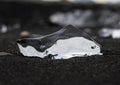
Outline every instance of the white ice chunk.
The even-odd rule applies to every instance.
[[[113,39],[120,38],[120,29],[116,28],[115,29],[109,28],[104,28],[99,31],[99,35],[102,37],[108,37],[112,36]]]
[[[120,29],[116,29],[118,30],[114,30],[112,33],[112,38],[115,39],[120,38]]]
[[[83,37],[74,37],[72,38],[61,40],[59,40],[55,43],[57,44],[52,45],[51,47],[47,49],[43,52],[41,52],[37,51],[34,47],[31,46],[23,47],[19,44],[18,45],[21,53],[25,56],[34,56],[43,58],[48,55],[50,54],[55,55],[57,55],[53,57],[56,59],[68,59],[74,57],[81,57],[95,55],[102,55],[100,48],[100,46],[94,42]]]

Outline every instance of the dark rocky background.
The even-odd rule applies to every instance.
[[[120,83],[119,78],[120,80],[120,46],[119,48],[120,41],[119,39],[105,38],[101,38],[96,35],[98,29],[104,27],[98,24],[93,27],[89,27],[93,30],[92,35],[97,42],[102,45],[102,52],[105,54],[101,56],[81,57],[82,58],[73,58],[66,60],[55,60],[36,58],[31,58],[25,57],[20,54],[17,46],[15,41],[19,38],[20,38],[20,32],[26,30],[34,34],[40,34],[42,35],[51,33],[60,29],[62,27],[57,25],[53,24],[48,21],[48,17],[53,13],[57,11],[63,11],[63,12],[76,9],[85,9],[83,10],[89,9],[94,11],[96,15],[96,17],[100,10],[107,9],[119,12],[119,5],[115,5],[113,6],[109,5],[89,4],[81,4],[74,5],[76,4],[72,4],[60,3],[62,4],[54,3],[56,4],[50,3],[51,4],[45,3],[28,3],[18,2],[20,3],[14,2],[0,2],[0,23],[10,26],[16,22],[19,22],[21,25],[20,29],[17,30],[13,30],[3,34],[1,32],[0,37],[0,52],[7,52],[12,54],[13,55],[8,55],[0,56],[0,85],[119,85]],[[79,29],[84,29],[84,27],[83,27]]]

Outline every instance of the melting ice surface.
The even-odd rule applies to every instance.
[[[72,26],[68,26],[64,28],[63,28],[61,32],[61,30],[52,34],[46,36],[41,38],[37,38],[34,40],[40,40],[40,41],[45,43],[44,40],[45,38],[45,41],[48,40],[46,45],[53,43],[54,42],[50,42],[55,40],[51,37],[56,38],[55,43],[50,46],[48,46],[45,50],[41,51],[37,49],[36,49],[35,45],[27,44],[28,45],[24,47],[21,43],[18,43],[18,47],[19,47],[21,53],[25,56],[32,56],[32,57],[34,56],[44,58],[45,56],[52,55],[54,56],[54,59],[68,59],[72,57],[81,57],[95,55],[102,55],[100,47],[97,43],[92,40],[88,39],[82,35],[85,35],[83,34],[79,34],[80,33],[78,29],[77,30],[76,29],[77,28],[72,29],[74,30],[73,32],[72,30],[70,34],[64,35],[64,33],[66,32],[64,31],[69,31],[70,33],[71,27],[72,28],[73,28]],[[28,41],[25,41],[29,43],[30,42],[29,40],[31,39],[28,39]],[[76,34],[75,32],[74,34],[75,31],[75,30],[76,30]],[[78,31],[78,33],[77,35],[77,31]],[[64,36],[64,37],[63,39],[63,34]],[[34,42],[36,41],[31,41],[33,42]],[[44,47],[45,46],[41,47],[44,48]],[[37,46],[40,47],[42,46]],[[61,34],[62,32],[62,36]]]
[[[92,41],[86,39],[82,37],[75,37],[73,38],[72,38],[64,40],[58,40],[57,43],[52,46],[46,50],[48,53],[43,52],[42,54],[42,52],[38,52],[34,47],[30,46],[24,47],[26,48],[22,47],[19,43],[18,45],[20,49],[21,53],[23,53],[24,56],[38,56],[42,58],[43,58],[49,54],[56,55],[57,53],[57,56],[55,56],[55,59],[66,59],[77,56],[86,56],[97,55],[101,55],[100,51],[100,47],[97,45]]]

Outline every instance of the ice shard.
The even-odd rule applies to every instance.
[[[95,42],[88,34],[79,29],[72,26],[73,25],[70,25],[66,26],[60,30],[51,34],[35,38],[29,38],[21,39],[17,40],[17,43],[21,53],[25,56],[35,57],[33,56],[44,58],[47,56],[52,56],[52,58],[57,59],[68,59],[72,57],[81,57],[95,55],[102,55],[100,45]]]

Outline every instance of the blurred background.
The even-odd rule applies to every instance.
[[[101,42],[102,41],[98,38],[107,39],[119,39],[120,37],[120,10],[119,12],[120,7],[119,4],[120,0],[16,0],[0,0],[0,49],[1,53],[3,51],[12,53],[16,54],[17,52],[19,55],[19,51],[17,49],[16,51],[17,47],[15,41],[20,38],[33,37],[38,37],[41,35],[49,34],[58,30],[65,26],[70,24],[75,26],[91,35],[93,38]]]

